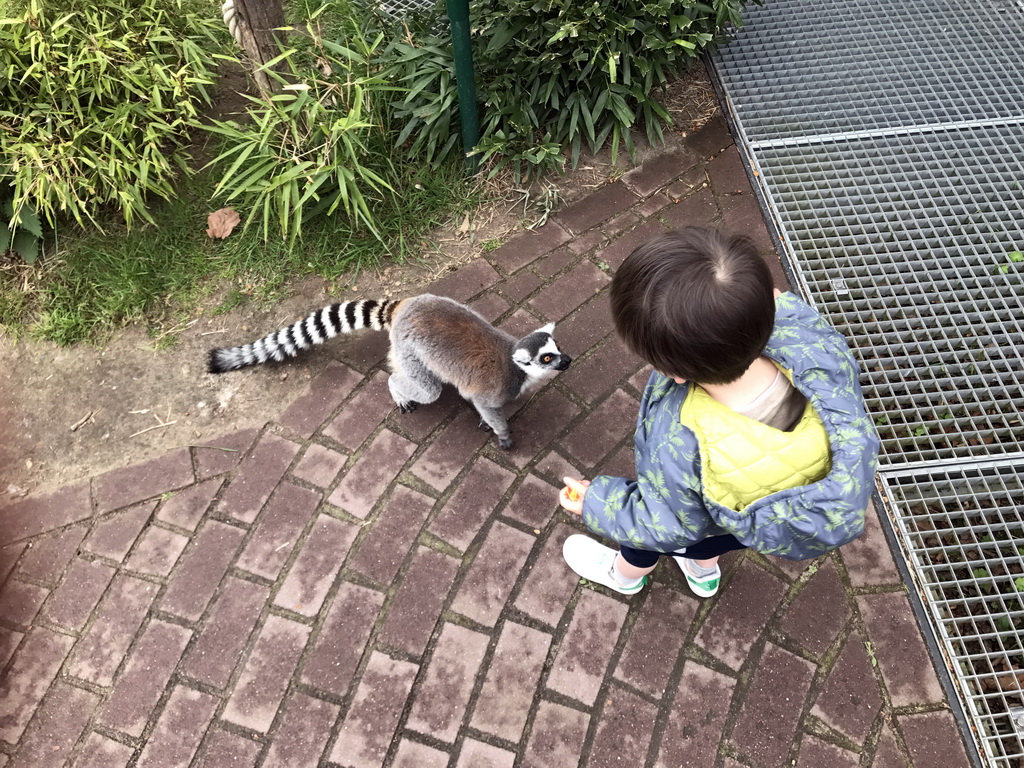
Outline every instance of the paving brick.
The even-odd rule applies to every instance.
[[[108,727],[137,738],[141,736],[150,714],[156,706],[192,634],[189,629],[154,619],[146,628],[137,642],[113,691],[98,715],[97,722]]]
[[[562,523],[557,523],[545,543],[535,563],[527,573],[514,604],[517,609],[534,618],[551,626],[555,626],[559,623],[579,579],[564,562],[561,552],[564,541],[567,537],[578,531]]]
[[[567,452],[585,466],[592,467],[611,452],[624,438],[632,436],[636,423],[639,404],[633,397],[619,389],[614,392],[566,436],[560,439],[559,443]]]
[[[233,470],[241,461],[259,436],[259,429],[252,428],[242,430],[205,441],[193,447],[196,477],[201,481]]]
[[[329,425],[325,427],[322,434],[351,451],[358,449],[369,435],[383,422],[394,406],[388,387],[389,373],[377,371],[352,398],[347,405]]]
[[[216,507],[219,512],[245,523],[253,521],[284,475],[299,449],[300,445],[271,434],[266,434],[261,439],[252,453],[243,463],[239,471],[231,481]]]
[[[130,505],[157,495],[189,485],[195,481],[189,449],[183,448],[158,458],[128,467],[113,470],[95,479],[93,483],[98,512],[102,513]]]
[[[633,443],[622,445],[603,461],[598,464],[595,469],[595,474],[632,479],[636,479],[635,452]]]
[[[621,182],[641,197],[646,197],[672,181],[691,168],[697,163],[697,157],[686,149],[677,149],[657,156],[651,160],[621,176]]]
[[[61,768],[69,758],[72,749],[84,730],[99,698],[96,694],[68,684],[58,680],[40,706],[23,737],[15,764],[35,768]]]
[[[826,561],[825,557],[814,558],[802,560],[790,560],[785,558],[766,555],[759,555],[759,558],[769,565],[779,569],[793,582],[802,576],[809,566],[814,564],[816,569],[822,567]]]
[[[548,280],[568,267],[578,258],[576,253],[571,249],[567,247],[563,247],[556,250],[537,261],[533,269],[544,278]],[[568,274],[564,279],[568,279]]]
[[[579,711],[541,699],[523,758],[523,768],[552,768],[556,766],[571,766],[578,763],[589,724],[589,715]]]
[[[820,768],[827,765],[831,768],[856,768],[859,764],[859,755],[850,751],[808,735],[804,735],[801,742],[797,768]]]
[[[511,622],[506,622],[502,629],[472,716],[471,726],[513,743],[518,743],[522,735],[552,641],[550,634]]]
[[[602,227],[603,232],[610,238],[616,237],[625,231],[634,228],[641,220],[636,210],[640,206],[636,206],[633,210],[627,211],[604,223]]]
[[[282,482],[274,492],[263,512],[252,535],[238,559],[237,567],[272,581],[276,580],[305,527],[313,516],[321,500],[320,494],[297,486],[288,482]]]
[[[652,219],[646,221],[639,226],[613,240],[604,248],[596,252],[593,258],[593,262],[607,264],[611,269],[615,270],[619,268],[627,257],[638,247],[667,232],[668,228],[660,221]]]
[[[750,190],[750,184],[738,149],[732,145],[719,154],[705,166],[713,189],[718,196],[740,193]]]
[[[24,542],[7,546],[0,550],[0,585],[4,582],[17,565],[22,554],[28,547],[28,543]]]
[[[87,632],[77,644],[68,669],[70,674],[100,686],[108,686],[112,683],[115,672],[121,664],[159,589],[158,585],[118,573],[114,578],[109,589],[97,608],[96,618]]]
[[[733,144],[733,138],[723,115],[719,113],[698,130],[689,134],[686,141],[687,148],[700,158],[710,158]]]
[[[549,321],[560,321],[596,294],[610,282],[610,278],[590,261],[584,260],[563,277],[538,293],[528,304],[542,316]]]
[[[35,539],[28,544],[18,565],[18,575],[43,582],[51,586],[56,585],[65,569],[75,555],[87,531],[85,525],[76,525],[62,531],[51,533]]]
[[[189,764],[212,718],[218,703],[216,698],[208,694],[178,685],[173,690],[136,764],[137,768],[170,768]]]
[[[346,462],[347,457],[335,451],[316,444],[311,444],[296,466],[292,473],[296,477],[320,488],[325,488],[331,485]]]
[[[872,670],[872,666],[861,636],[854,634],[849,637],[829,674],[812,710],[813,714],[831,727],[847,736],[857,744],[863,744],[874,720],[882,705],[882,699]]]
[[[372,652],[330,757],[331,761],[352,768],[376,768],[383,765],[411,689],[419,669],[415,664],[392,659],[379,652]]]
[[[581,702],[587,706],[592,706],[596,699],[603,679],[626,618],[627,604],[589,589],[582,589],[572,618],[550,672],[547,683],[549,688]]]
[[[331,351],[348,365],[365,374],[382,363],[386,359],[390,346],[389,336],[385,333],[368,330],[364,330],[346,336],[332,345]]]
[[[695,643],[737,671],[743,664],[752,645],[760,635],[787,590],[783,582],[745,560],[729,583],[725,584],[715,604],[695,638]]]
[[[358,527],[326,515],[320,515],[310,532],[274,600],[275,604],[304,616],[312,618],[318,614],[346,555],[358,532]]]
[[[346,398],[361,380],[361,375],[350,368],[339,363],[331,362],[308,386],[305,392],[294,401],[278,419],[279,423],[307,440]]]
[[[82,628],[109,584],[115,572],[113,568],[101,563],[76,558],[69,567],[63,583],[51,594],[50,600],[43,606],[43,616],[56,624],[75,630]]]
[[[327,500],[332,504],[359,518],[365,518],[387,487],[395,478],[416,449],[415,444],[384,428],[373,440],[363,454],[348,471],[341,483]]]
[[[560,349],[575,358],[592,347],[595,343],[613,332],[607,292],[602,292],[599,296],[558,323],[556,334]]]
[[[268,615],[223,712],[224,719],[250,729],[265,733],[269,730],[310,633],[308,627],[275,615]]]
[[[37,626],[29,630],[6,670],[6,675],[0,678],[0,739],[12,744],[17,743],[40,701],[55,678],[75,639]]]
[[[498,327],[515,338],[522,338],[546,324],[533,315],[521,309],[518,309],[507,317]]]
[[[478,427],[479,417],[475,410],[466,410],[461,413],[438,434],[427,449],[411,467],[412,473],[426,482],[437,491],[442,492],[449,487],[454,478],[472,461],[475,455],[492,437],[490,432]]]
[[[846,592],[831,561],[824,559],[819,569],[800,590],[796,598],[779,621],[781,631],[820,658],[831,645],[851,614]]]
[[[604,233],[595,229],[575,238],[568,243],[566,247],[574,253],[578,255],[586,253],[602,246],[606,239]]]
[[[534,465],[533,472],[546,479],[559,489],[563,483],[563,478],[567,476],[574,477],[581,477],[582,471],[562,455],[554,451],[550,451]]]
[[[727,720],[736,683],[734,679],[689,660],[685,662],[659,749],[655,768],[675,768],[686,764],[695,768],[711,768],[715,765]],[[700,717],[694,717],[695,712],[701,712]]]
[[[901,716],[897,719],[915,768],[958,768],[969,765],[957,724],[950,712],[945,710],[921,714]]]
[[[612,766],[620,764],[624,755],[644,756],[648,752],[658,712],[655,706],[631,691],[613,687],[609,693],[600,716],[588,763],[593,766]]]
[[[242,530],[217,521],[210,520],[203,526],[192,547],[185,555],[178,567],[174,577],[161,598],[160,609],[191,621],[199,619],[224,576],[242,541],[244,534]]]
[[[174,493],[161,504],[156,514],[157,518],[169,524],[189,530],[194,531],[205,515],[213,500],[223,484],[223,479],[215,479],[202,482]]]
[[[461,302],[465,302],[485,289],[497,283],[500,277],[491,265],[485,259],[476,259],[467,265],[450,272],[427,287],[427,292],[437,295],[449,297]]]
[[[943,702],[944,697],[905,592],[901,592],[864,595],[856,598],[882,675],[894,706]]]
[[[655,215],[665,207],[672,204],[673,200],[665,193],[659,193],[648,198],[636,207],[636,213],[641,220],[646,219]]]
[[[545,281],[535,273],[525,270],[497,285],[497,290],[515,305],[519,304],[542,285]]]
[[[517,490],[502,514],[537,529],[544,528],[558,507],[557,502],[557,497],[560,486],[554,486],[530,473]]]
[[[655,698],[661,698],[665,692],[669,676],[673,669],[696,612],[696,604],[679,593],[660,584],[654,584],[631,631],[615,672],[616,678]]]
[[[501,296],[496,293],[487,293],[473,301],[468,305],[492,324],[511,307],[510,303]]]
[[[862,536],[842,547],[840,551],[840,555],[847,570],[851,583],[856,587],[862,587],[901,583],[900,578],[882,528],[878,513],[872,503],[865,517],[865,530]]]
[[[391,768],[446,768],[449,761],[449,753],[415,742],[403,738],[399,745]]]
[[[887,725],[883,727],[877,743],[871,768],[907,768],[908,762],[900,752],[892,731]]]
[[[687,196],[694,190],[710,183],[708,177],[706,169],[704,165],[700,165],[684,173],[680,178],[666,189],[665,193],[671,201],[675,202]]]
[[[225,580],[218,596],[195,643],[189,652],[182,667],[183,674],[214,688],[222,689],[228,684],[231,674],[243,655],[244,649],[261,613],[270,591],[267,587],[229,576]]]
[[[723,212],[721,228],[724,232],[732,234],[742,234],[751,239],[760,253],[775,256],[776,251],[774,241],[767,228],[757,199],[753,194],[744,193],[735,195],[728,199],[719,196],[719,205]],[[788,284],[781,266],[776,258],[768,260],[775,286],[784,289]]]
[[[0,619],[22,628],[26,628],[32,621],[49,594],[49,590],[33,584],[12,579],[0,591]]]
[[[258,742],[215,728],[211,728],[200,753],[200,758],[198,765],[204,768],[253,768],[257,761],[262,745]]]
[[[670,229],[691,226],[707,226],[719,218],[720,214],[715,198],[710,190],[706,188],[702,188],[681,199],[671,207],[664,210],[662,217]]]
[[[637,371],[644,364],[641,360],[626,349],[625,345],[614,335],[594,354],[583,361],[574,361],[570,369],[560,377],[560,381],[586,402],[593,403],[600,397],[610,392],[621,380]]]
[[[304,664],[301,678],[303,682],[326,692],[341,696],[345,695],[383,603],[383,595],[376,591],[344,581],[334,598],[318,637]]]
[[[799,718],[815,670],[814,665],[768,642],[757,666],[750,686],[739,712],[732,738],[742,753],[764,765],[783,765],[793,743]]]
[[[516,757],[516,753],[468,738],[464,741],[456,768],[512,768]]]
[[[612,182],[558,212],[557,216],[559,221],[572,232],[580,233],[628,208],[637,202],[637,198],[622,182]]]
[[[467,708],[476,677],[480,669],[490,637],[447,622],[442,629],[412,703],[406,726],[444,742],[454,743]]]
[[[338,706],[296,691],[292,693],[284,706],[284,713],[275,733],[263,764],[270,766],[278,765],[293,768],[316,768],[330,736],[332,727],[340,710]]]
[[[535,542],[534,537],[501,523],[495,523],[491,528],[472,563],[450,609],[486,626],[494,626],[515,584],[516,576],[521,570]]]
[[[352,569],[369,577],[378,583],[388,585],[393,581],[434,505],[434,500],[404,486],[396,486],[393,493],[384,505],[368,534],[362,539],[357,550],[347,565]]]
[[[94,732],[89,734],[82,751],[74,764],[74,768],[125,768],[134,752],[133,748]]]
[[[653,373],[653,368],[649,366],[644,366],[627,381],[636,391],[642,395],[650,378]]]
[[[548,221],[545,225],[536,230],[523,233],[494,251],[489,256],[490,261],[509,273],[515,272],[544,254],[564,244],[571,239],[571,235],[556,222]]]
[[[155,508],[157,501],[150,501],[99,519],[83,544],[83,549],[97,555],[121,562],[130,549]]]
[[[143,533],[136,548],[127,564],[129,569],[156,576],[165,576],[169,574],[189,541],[186,537],[163,528],[150,525]]]
[[[418,547],[413,554],[410,566],[401,581],[379,636],[380,641],[393,647],[401,649],[413,656],[421,656],[436,624],[460,566],[460,561],[434,550],[424,547]]]
[[[0,669],[3,669],[14,653],[24,636],[24,633],[19,632],[2,627],[0,627]]]
[[[422,444],[433,431],[454,412],[468,407],[467,403],[461,398],[453,387],[444,386],[437,401],[416,408],[412,413],[403,414],[396,407],[392,410],[386,423],[392,429],[399,432],[416,443]]]
[[[70,485],[48,494],[35,497],[30,497],[0,509],[0,519],[3,523],[0,527],[0,545],[4,546],[39,534],[57,529],[90,518],[92,514],[88,481]]]
[[[579,412],[579,408],[558,391],[550,387],[543,391],[526,407],[516,415],[512,427],[516,442],[509,454],[509,459],[517,466],[521,468],[525,466],[543,450],[547,449],[554,438],[559,435]]]
[[[464,552],[482,529],[516,476],[484,457],[480,457],[475,462],[450,499],[428,525],[428,531]]]

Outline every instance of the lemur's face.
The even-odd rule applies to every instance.
[[[571,357],[561,352],[552,335],[555,323],[551,323],[525,337],[516,343],[513,353],[513,359],[517,366],[524,370],[529,377],[538,378],[548,378],[568,368],[571,362]]]

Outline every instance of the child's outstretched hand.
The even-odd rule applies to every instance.
[[[564,476],[563,481],[566,486],[560,490],[559,497],[559,503],[567,512],[581,517],[584,501],[584,497],[590,484],[589,480],[578,480]]]

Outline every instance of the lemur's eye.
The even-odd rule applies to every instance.
[[[546,364],[552,361],[553,357],[551,354],[546,354],[542,356],[541,361]]]

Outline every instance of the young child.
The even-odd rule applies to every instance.
[[[685,228],[659,237],[637,248],[617,271],[610,290],[614,326],[628,347],[655,368],[644,391],[635,434],[636,480],[601,475],[590,482],[567,478],[558,500],[566,511],[580,516],[592,532],[619,544],[618,552],[584,535],[569,536],[562,548],[566,563],[581,576],[627,595],[640,591],[662,554],[673,556],[693,593],[708,598],[717,592],[721,576],[717,558],[727,551],[746,548],[790,559],[807,559],[827,552],[862,534],[880,444],[863,405],[856,365],[843,338],[804,302],[773,290],[769,270],[747,238],[727,237],[711,229]]]

